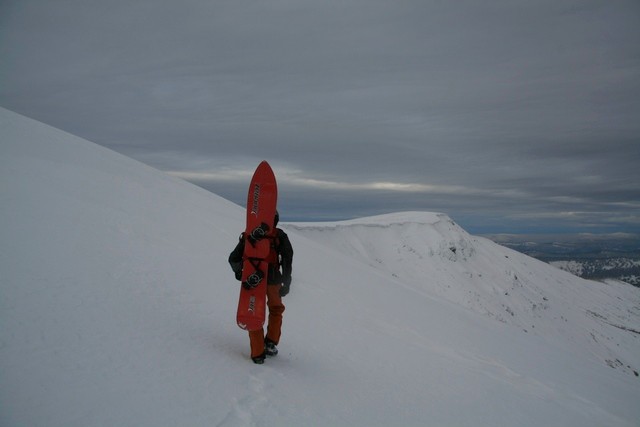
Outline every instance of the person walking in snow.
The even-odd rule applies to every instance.
[[[293,249],[287,234],[277,226],[280,214],[276,211],[274,222],[276,233],[275,237],[271,240],[271,249],[268,257],[269,263],[267,279],[267,306],[269,311],[266,336],[262,329],[249,332],[251,355],[253,362],[257,364],[262,364],[267,356],[274,356],[278,354],[277,346],[281,337],[282,315],[285,309],[282,298],[289,293],[291,281]],[[237,280],[242,280],[243,256],[245,240],[244,233],[240,237],[239,242],[229,256],[229,262]]]

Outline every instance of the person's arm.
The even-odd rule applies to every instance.
[[[292,271],[293,249],[290,241],[286,233],[279,228],[279,234],[280,246],[279,250],[281,259],[282,277],[283,284],[280,293],[282,297],[289,292],[290,285],[292,280]]]
[[[244,237],[245,236],[241,235],[238,243],[234,249],[229,256],[228,261],[234,273],[237,280],[241,280],[242,274],[243,263],[244,243]]]

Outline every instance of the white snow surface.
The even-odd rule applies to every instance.
[[[637,288],[618,282],[589,282],[482,238],[469,235],[443,213],[407,212],[334,223],[283,223],[295,249],[292,291],[287,297],[280,354],[260,366],[250,362],[248,336],[234,324],[239,287],[226,261],[244,226],[244,209],[197,187],[91,143],[0,108],[0,426],[488,426],[640,426],[640,379],[633,373],[640,369],[640,296]]]

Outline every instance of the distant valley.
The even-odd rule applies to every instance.
[[[502,245],[526,254],[583,278],[602,281],[611,279],[624,281],[635,286],[640,286],[640,236],[635,234],[617,233],[604,235],[588,234],[524,235],[510,234],[484,235],[488,238]]]

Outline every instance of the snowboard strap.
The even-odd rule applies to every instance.
[[[257,242],[265,238],[269,237],[267,234],[270,229],[269,225],[263,222],[261,225],[253,229],[248,236],[248,240],[254,248]]]
[[[261,258],[248,258],[248,260],[254,268],[255,272],[248,276],[244,282],[242,282],[242,286],[246,289],[251,289],[256,287],[264,279],[265,273],[259,268],[260,262],[264,260]]]

